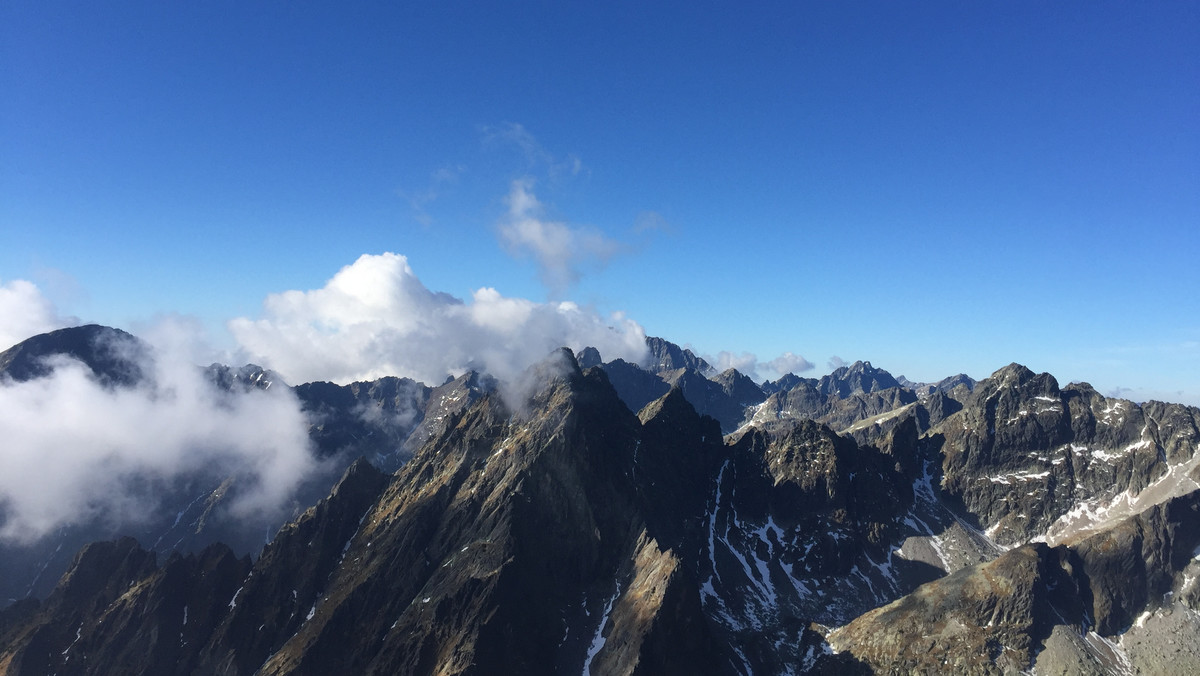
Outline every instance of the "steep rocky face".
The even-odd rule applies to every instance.
[[[1038,375],[1019,365],[1011,365],[980,382],[960,410],[935,427],[932,437],[943,457],[944,488],[984,525],[999,543],[1018,543],[1043,534],[1055,539],[1064,537],[1113,507],[1114,503],[1158,485],[1160,490],[1174,490],[1194,461],[1196,410],[1177,406],[1156,405],[1152,410],[1169,421],[1168,426],[1133,402],[1105,398],[1084,384],[1061,390],[1049,374]]]
[[[225,391],[248,392],[255,389],[268,390],[273,386],[278,387],[288,387],[282,378],[276,373],[255,364],[248,364],[236,369],[227,365],[217,363],[213,363],[205,369],[205,375],[217,388]]]
[[[819,381],[813,378],[803,378],[792,373],[789,373],[784,375],[776,381],[766,381],[761,384],[760,388],[765,395],[769,396],[777,392],[790,390],[804,382],[814,388],[818,385]]]
[[[312,618],[263,666],[262,673],[322,673],[333,667],[364,673],[382,671],[472,673],[497,664],[514,673],[551,673],[585,664],[621,665],[619,672],[630,673],[650,647],[669,650],[682,671],[699,656],[678,653],[684,646],[705,647],[700,635],[679,643],[666,639],[679,625],[654,629],[658,613],[688,615],[685,596],[673,591],[679,565],[649,537],[634,507],[637,500],[627,475],[637,446],[638,423],[614,394],[599,370],[584,375],[575,367],[536,397],[529,417],[513,417],[496,398],[486,397],[462,413],[442,437],[430,441],[405,467],[362,524],[346,551],[354,566],[339,566]],[[701,633],[705,625],[693,608],[691,624]]]
[[[826,395],[835,395],[841,399],[857,393],[868,393],[893,388],[899,388],[900,384],[891,374],[884,370],[872,366],[870,362],[857,361],[852,365],[840,367],[818,381],[817,390]]]
[[[906,416],[912,415],[923,421],[931,419],[929,412],[917,404],[918,398],[909,390],[897,387],[869,392],[855,392],[844,397],[823,393],[817,385],[802,381],[789,390],[780,391],[771,395],[760,405],[751,410],[750,424],[761,424],[776,420],[793,419],[818,421],[868,444],[878,441],[896,424]]]
[[[1172,672],[1167,635],[1147,650],[1156,637],[1130,629],[1174,614],[1185,620],[1196,617],[1197,591],[1195,583],[1200,566],[1194,555],[1200,540],[1200,494],[1199,490],[1167,501],[1081,540],[1052,548],[1042,543],[1025,544],[987,563],[970,566],[924,586],[888,605],[867,613],[829,635],[829,644],[883,672],[1017,673],[1036,667],[1038,673]],[[1128,633],[1137,637],[1132,640],[1103,638]],[[1182,640],[1180,646],[1195,649],[1195,641]],[[1182,655],[1194,664],[1194,652]]]
[[[631,411],[637,411],[662,396],[673,387],[679,388],[687,399],[701,414],[710,416],[718,421],[724,433],[732,433],[744,420],[748,409],[762,402],[765,397],[760,387],[746,376],[732,369],[709,379],[702,371],[691,367],[661,370],[655,373],[618,359],[601,365],[622,400]]]
[[[1052,549],[1042,543],[1019,547],[990,562],[967,568],[923,586],[897,601],[867,613],[829,635],[830,644],[837,650],[848,652],[878,672],[984,674],[1020,673],[1029,669],[1042,643],[1056,624],[1079,624],[1084,616],[1079,600],[1082,584],[1069,561],[1069,552],[1064,548]]]
[[[685,368],[692,369],[706,376],[714,372],[712,366],[689,350],[657,337],[646,337],[646,344],[650,352],[650,358],[648,368],[651,372],[660,374]]]
[[[731,368],[715,378],[709,379],[696,369],[684,368],[659,374],[668,385],[679,388],[690,403],[703,415],[708,415],[719,422],[724,433],[734,432],[745,418],[747,408],[763,401],[764,395],[753,381]]]
[[[38,607],[26,605],[20,622],[14,623],[0,641],[0,674],[51,674],[84,630],[94,628],[102,618],[103,611],[116,601],[134,584],[154,569],[155,555],[141,549],[131,537],[116,541],[92,543],[83,548],[74,558],[71,568],[62,578],[52,594]]]
[[[337,454],[353,457],[369,455],[377,466],[393,472],[405,459],[399,452],[404,442],[418,424],[424,419],[433,389],[406,378],[386,377],[372,382],[355,382],[345,386],[324,382],[307,383],[294,388],[310,421],[309,434],[316,444],[320,456],[329,457]]]
[[[600,365],[621,399],[631,411],[639,411],[649,403],[661,397],[671,389],[671,385],[658,375],[620,359],[616,359]]]

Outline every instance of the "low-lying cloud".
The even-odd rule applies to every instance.
[[[142,362],[151,376],[132,387],[106,387],[98,383],[84,364],[68,357],[54,357],[52,375],[26,382],[0,382],[0,426],[5,439],[0,464],[0,539],[26,543],[64,525],[99,521],[113,527],[142,523],[161,506],[159,502],[177,481],[202,477],[215,482],[236,476],[238,489],[227,507],[235,518],[267,519],[280,515],[293,490],[315,467],[303,416],[295,396],[286,388],[247,392],[224,392],[212,385],[199,368],[169,348],[153,350],[153,358]],[[112,346],[136,354],[137,346]]]
[[[501,380],[515,381],[527,367],[542,360],[559,347],[596,347],[606,360],[618,358],[640,363],[647,354],[644,329],[636,323],[618,314],[605,317],[570,302],[544,303],[504,296],[492,288],[479,288],[467,302],[447,294],[429,290],[416,276],[403,255],[388,253],[363,256],[333,276],[322,288],[305,291],[289,291],[268,296],[260,319],[238,318],[229,323],[230,331],[252,360],[265,364],[293,383],[326,380],[343,384],[397,374],[434,385],[470,370],[486,371]]]

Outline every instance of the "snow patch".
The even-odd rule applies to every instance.
[[[620,587],[618,582],[613,595],[606,604],[601,618],[589,648],[582,669],[582,676],[590,676],[592,662],[595,657],[603,647],[607,639],[603,634],[603,630],[607,624],[613,606],[620,593]]]

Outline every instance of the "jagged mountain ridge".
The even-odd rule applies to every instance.
[[[204,382],[230,394],[243,394],[283,387],[292,391],[309,422],[308,434],[322,467],[299,487],[294,498],[300,510],[325,496],[347,466],[363,454],[389,472],[400,466],[450,411],[473,399],[481,388],[493,387],[489,380],[472,373],[434,388],[402,378],[383,378],[373,382],[342,385],[318,382],[289,387],[278,375],[252,363],[238,368],[216,363],[200,370]],[[0,606],[28,596],[45,597],[68,567],[74,552],[90,541],[130,534],[163,557],[176,550],[197,553],[214,542],[224,542],[239,555],[257,554],[281,522],[264,530],[260,524],[250,527],[224,516],[225,506],[238,482],[235,477],[186,478],[160,497],[158,511],[135,523],[110,523],[99,519],[68,525],[29,545],[0,542]],[[85,366],[93,379],[106,388],[170,388],[170,383],[154,383],[153,352],[144,342],[121,330],[87,324],[33,337],[0,354],[0,384],[47,377],[61,360],[75,360]]]
[[[1171,519],[1101,510],[1109,487],[1085,477],[1114,462],[1128,482],[1114,484],[1116,498],[1132,487],[1151,511],[1191,500],[1185,481],[1174,481],[1160,500],[1151,495],[1167,478],[1193,475],[1195,408],[1105,400],[1081,385],[1059,389],[1054,380],[1013,366],[977,384],[975,395],[935,399],[932,393],[855,422],[869,427],[843,434],[797,415],[759,419],[723,440],[717,421],[699,416],[682,387],[670,388],[633,419],[613,403],[621,392],[596,371],[575,370],[540,393],[528,420],[519,422],[484,388],[429,434],[383,494],[393,494],[389,508],[367,507],[384,525],[347,539],[330,588],[312,582],[307,589],[340,589],[330,620],[317,620],[319,608],[285,603],[290,583],[272,583],[274,616],[289,616],[243,662],[278,665],[263,673],[315,673],[328,651],[346,649],[363,669],[424,673],[434,663],[467,673],[501,665],[512,672],[529,670],[524,651],[572,672],[586,664],[598,673],[658,673],[679,656],[669,645],[715,646],[690,673],[785,673],[790,671],[900,668],[835,632],[832,641],[843,653],[831,656],[819,624],[856,626],[869,609],[906,597],[921,584],[991,575],[999,564],[1014,586],[1031,590],[1025,618],[998,629],[979,627],[981,645],[1026,646],[1023,654],[989,649],[963,656],[963,670],[1001,671],[1006,665],[1098,654],[1099,639],[1074,641],[1046,613],[1086,607],[1089,618],[1159,618],[1158,609],[1192,612],[1188,541],[1146,549],[1147,533],[1179,531],[1185,507],[1173,507]],[[455,569],[408,584],[388,608],[434,605],[429,616],[397,623],[422,640],[419,648],[407,638],[386,655],[366,649],[364,638],[344,635],[367,599],[391,595],[392,562],[363,578],[362,559],[378,560],[389,537],[422,554],[415,567]],[[1074,552],[1089,538],[1104,536],[1123,562],[1103,570],[1123,571],[1140,561],[1157,576],[1141,595],[1116,595],[1126,578],[1093,574],[1065,600],[1039,601],[1040,580],[1058,580],[1062,547]],[[1044,465],[1082,477],[1061,502],[1050,501],[1044,520],[1019,521],[1025,484],[1040,481]],[[442,620],[489,613],[517,627],[566,629],[562,644],[527,642],[496,652],[491,626]],[[453,550],[483,528],[506,544],[483,563],[453,557]],[[1042,527],[1081,507],[1097,507],[1090,530],[1054,535]],[[549,584],[545,603],[560,617],[506,607],[536,583]],[[581,520],[568,510],[590,511],[603,546],[575,542]],[[227,658],[187,662],[202,673],[253,673],[213,666],[250,649],[226,646]],[[926,651],[932,660],[957,656],[955,643],[931,631]],[[106,642],[80,622],[79,654],[101,655]],[[278,557],[253,579],[295,575]],[[572,555],[545,552],[547,532],[563,547],[584,549]],[[511,588],[458,570],[494,570]],[[957,601],[964,619],[977,616],[979,599]],[[1141,463],[1139,451],[1149,447],[1162,454],[1164,463]],[[1030,550],[1037,566],[1001,562]],[[1109,598],[1120,614],[1097,612],[1095,598]],[[1174,585],[1182,601],[1163,604],[1161,593]],[[1121,631],[1121,619],[1093,625],[1101,632]],[[311,613],[316,625],[294,629],[295,617]],[[244,617],[258,617],[262,609],[238,600]],[[542,575],[522,575],[519,570],[532,561],[554,561],[534,566]],[[580,607],[570,605],[584,587],[593,590]],[[1118,452],[1143,441],[1124,465]],[[488,493],[482,502],[465,499],[471,488]],[[1047,453],[1065,445],[1079,460]],[[0,626],[28,626],[28,614]],[[321,548],[330,561],[341,540]],[[1034,540],[1060,537],[1053,550]],[[532,500],[522,507],[503,500]]]

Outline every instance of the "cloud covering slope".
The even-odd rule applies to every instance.
[[[158,508],[162,497],[180,481],[200,477],[213,482],[237,476],[239,487],[228,507],[236,518],[269,519],[279,514],[297,485],[315,466],[303,416],[295,396],[287,388],[233,393],[217,390],[198,367],[168,350],[154,350],[153,360],[142,360],[154,375],[134,387],[106,387],[98,383],[84,363],[57,356],[51,376],[18,383],[0,382],[0,429],[4,437],[4,451],[0,456],[0,538],[18,542],[31,541],[63,525],[99,520],[111,526],[141,523]],[[114,346],[135,353],[138,346]]]

